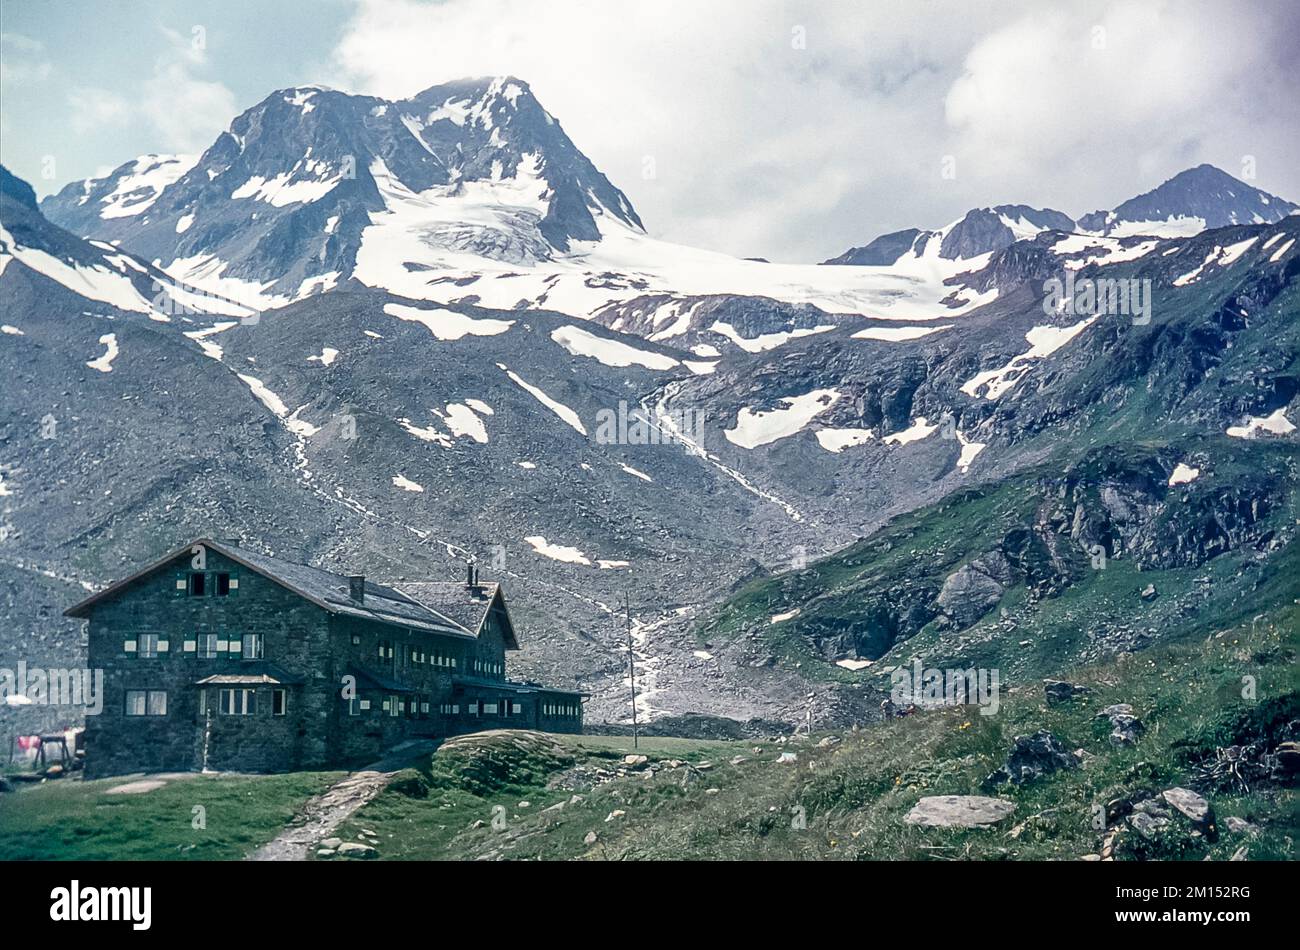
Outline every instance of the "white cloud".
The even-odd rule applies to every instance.
[[[957,136],[956,150],[972,174],[997,181],[1024,175],[1049,186],[1054,178],[1071,184],[1079,200],[1093,195],[1093,205],[1071,209],[1077,214],[1128,197],[1132,192],[1116,193],[1117,177],[1141,192],[1188,166],[1208,160],[1239,176],[1244,155],[1276,155],[1296,143],[1295,123],[1264,119],[1293,110],[1293,90],[1273,80],[1265,65],[1285,53],[1271,48],[1269,14],[1258,6],[1154,3],[1125,0],[1100,6],[1074,5],[1049,10],[1036,9],[976,41],[945,100],[945,116]]]
[[[71,108],[70,125],[75,133],[84,134],[102,126],[125,121],[131,111],[130,105],[125,98],[108,90],[94,87],[76,87],[68,93],[68,103]]]
[[[194,45],[192,37],[163,29],[169,41],[166,51],[156,60],[152,77],[142,83],[140,107],[142,113],[161,135],[161,149],[172,152],[195,153],[204,151],[237,114],[238,110],[234,93],[223,83],[195,75],[210,69],[206,49]]]
[[[47,79],[52,71],[52,65],[45,56],[45,45],[39,41],[18,33],[2,32],[0,36],[0,81],[6,84],[17,85],[41,82]]]
[[[1289,160],[1300,147],[1284,92],[1290,30],[1276,20],[1297,18],[1275,8],[1231,0],[1148,3],[1085,0],[1057,10],[1029,0],[974,4],[959,0],[904,5],[796,0],[607,0],[597,3],[563,0],[361,0],[334,53],[338,75],[324,78],[340,87],[397,98],[452,78],[510,73],[524,78],[577,144],[632,199],[651,233],[675,240],[775,259],[822,259],[896,227],[939,226],[973,206],[1014,200],[1054,206],[1075,215],[1128,198],[1189,165],[1209,160],[1237,174],[1242,151],[1258,156],[1260,186],[1296,198],[1300,177]],[[957,158],[957,180],[941,178],[941,162],[949,153]],[[1107,28],[1107,49],[1092,50],[1094,25]],[[655,177],[642,177],[647,158],[653,158]]]

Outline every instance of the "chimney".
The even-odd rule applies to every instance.
[[[472,591],[476,586],[477,582],[475,564],[471,561],[466,561],[466,588]]]
[[[350,599],[358,603],[364,602],[365,582],[365,575],[352,575],[348,577],[349,583],[349,593]]]

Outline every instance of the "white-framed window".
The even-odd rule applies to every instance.
[[[159,644],[160,638],[158,634],[150,633],[142,633],[137,636],[136,641],[136,653],[139,658],[156,658],[159,654]]]
[[[214,633],[198,633],[196,639],[196,653],[198,658],[203,659],[211,659],[216,657],[218,653],[218,645],[220,638],[218,634]]]
[[[125,716],[167,716],[167,691],[155,690],[127,690],[125,696]]]
[[[223,688],[218,691],[218,707],[221,715],[242,716],[256,715],[256,688]]]
[[[285,716],[287,711],[287,690],[283,689],[274,689],[272,692],[272,715],[279,717]]]
[[[255,660],[264,658],[264,636],[261,634],[244,634],[242,638],[242,657],[246,660]]]

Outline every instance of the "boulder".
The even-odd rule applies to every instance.
[[[1148,584],[1140,593],[1141,600],[1148,603],[1154,601],[1158,596],[1158,592],[1154,584]]]
[[[1125,856],[1140,860],[1187,860],[1203,854],[1206,844],[1217,839],[1213,812],[1209,804],[1202,796],[1188,789],[1175,787],[1135,803],[1123,823],[1116,828],[1115,847]]]
[[[1132,744],[1144,733],[1145,727],[1142,721],[1133,714],[1133,708],[1130,704],[1121,703],[1109,706],[1100,711],[1095,718],[1099,720],[1107,719],[1111,726],[1110,741],[1116,746]]]
[[[906,824],[928,827],[981,828],[993,825],[1009,817],[1016,810],[1016,804],[1005,800],[981,796],[957,795],[930,796],[920,799],[904,818]]]
[[[1006,781],[1018,785],[1056,771],[1077,768],[1080,760],[1074,753],[1066,749],[1053,734],[1044,729],[1030,736],[1016,736],[1005,763],[986,779],[986,785],[991,787]]]
[[[1004,586],[972,563],[964,566],[947,577],[936,599],[937,606],[953,620],[958,627],[964,628],[973,624],[999,602],[1005,591]]]
[[[330,837],[320,841],[320,847],[326,849],[337,850],[343,843],[341,838],[337,837]]]
[[[1148,841],[1155,841],[1171,829],[1174,824],[1171,811],[1152,798],[1135,805],[1133,811],[1127,818],[1128,825]]]
[[[1046,679],[1044,683],[1045,698],[1048,706],[1057,706],[1070,701],[1079,696],[1087,695],[1091,691],[1086,687],[1077,685],[1061,680]]]
[[[597,842],[598,836],[595,831],[589,831],[584,837],[583,841],[585,845],[590,846]]]
[[[1278,764],[1282,771],[1293,774],[1300,772],[1300,743],[1293,741],[1286,741],[1279,744],[1274,751]]]
[[[366,860],[375,858],[379,855],[374,847],[370,845],[354,842],[343,842],[336,850],[338,855],[346,858],[361,859]]]
[[[1135,743],[1137,739],[1144,731],[1145,727],[1141,720],[1134,716],[1121,714],[1111,719],[1113,728],[1110,737],[1112,744],[1119,745],[1126,745]]]
[[[1250,822],[1237,816],[1229,816],[1224,819],[1224,824],[1228,831],[1233,834],[1245,834],[1253,836],[1259,833],[1259,828]]]
[[[1180,787],[1174,787],[1164,791],[1161,796],[1165,802],[1196,824],[1206,826],[1213,824],[1214,820],[1214,814],[1209,802],[1205,798],[1193,791]]]

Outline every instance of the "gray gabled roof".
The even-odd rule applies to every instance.
[[[504,594],[498,583],[481,582],[472,587],[460,582],[411,582],[399,581],[392,584],[396,590],[434,611],[451,619],[477,636],[494,604],[500,606],[505,622],[503,631],[506,648],[514,650],[519,649],[511,618],[505,606]]]
[[[471,628],[393,588],[366,580],[363,602],[351,600],[349,576],[272,557],[224,542],[203,538],[191,542],[66,610],[65,616],[86,617],[96,602],[119,592],[144,577],[170,565],[179,558],[189,556],[194,545],[203,545],[277,583],[331,613],[446,635],[472,639],[476,637],[478,627]]]

